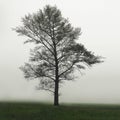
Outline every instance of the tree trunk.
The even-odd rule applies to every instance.
[[[55,49],[55,84],[54,97],[54,106],[58,106],[59,104],[59,74],[58,76],[59,72],[58,65],[58,61],[57,57],[56,46]]]
[[[55,64],[55,83],[54,96],[54,106],[58,106],[59,104],[59,74],[58,61],[57,54],[56,45],[54,37],[54,27],[53,30],[53,39],[52,37],[53,41],[54,50]]]
[[[55,82],[55,86],[54,99],[54,106],[58,106],[59,104],[59,94],[58,96],[59,84],[58,80],[57,78]]]
[[[59,81],[58,68],[58,64],[57,55],[55,58],[56,67],[55,71],[56,69],[55,74],[55,84],[54,97],[54,105],[57,106],[59,105]]]

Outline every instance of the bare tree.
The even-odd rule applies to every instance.
[[[28,39],[24,42],[27,43],[32,42],[36,44],[36,47],[30,51],[31,56],[29,60],[29,63],[25,63],[25,65],[19,68],[21,68],[21,69],[24,73],[25,78],[30,79],[38,79],[40,80],[39,89],[46,90],[54,93],[54,105],[59,105],[59,87],[63,80],[73,80],[73,78],[72,74],[76,68],[76,70],[79,70],[84,69],[88,66],[90,67],[94,64],[103,62],[101,61],[101,56],[95,56],[92,52],[87,50],[84,46],[84,45],[77,43],[76,41],[81,34],[81,29],[79,28],[73,28],[67,19],[63,18],[61,14],[61,11],[54,6],[54,7],[47,5],[43,10],[39,10],[38,12],[33,14],[29,14],[22,18],[23,25],[14,29],[19,35],[26,36],[27,36]]]

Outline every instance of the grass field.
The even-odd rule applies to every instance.
[[[85,104],[75,105],[62,105],[58,107],[53,106],[49,104],[29,103],[9,103],[1,102],[0,105],[0,120],[120,120],[120,106],[114,105],[89,105]]]

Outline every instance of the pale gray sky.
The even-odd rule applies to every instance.
[[[120,56],[119,52],[120,50],[120,9],[119,4],[120,6],[120,0],[58,0],[0,0],[0,100],[21,100],[48,101],[52,101],[53,97],[49,93],[41,91],[36,91],[35,86],[37,85],[37,81],[26,81],[23,76],[23,74],[18,68],[22,65],[28,60],[29,54],[29,49],[32,45],[23,45],[25,38],[17,36],[15,32],[10,29],[21,24],[21,17],[24,17],[25,14],[35,12],[43,8],[46,4],[55,5],[60,9],[64,17],[69,19],[73,26],[82,28],[82,34],[80,38],[79,37],[79,42],[83,43],[87,49],[93,51],[96,55],[101,55],[106,58],[104,63],[97,65],[90,69],[88,69],[83,73],[86,75],[81,76],[80,74],[76,74],[78,77],[75,82],[66,82],[61,89],[62,96],[60,97],[60,101],[63,102],[91,103],[120,103],[120,64],[119,66]]]

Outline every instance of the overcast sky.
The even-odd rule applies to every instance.
[[[88,69],[84,71],[82,76],[76,73],[77,79],[76,77],[75,82],[66,82],[60,90],[62,95],[60,98],[60,102],[89,103],[120,103],[120,53],[119,54],[120,48],[120,0],[0,0],[0,101],[7,100],[22,100],[45,101],[52,101],[53,97],[49,93],[42,91],[36,91],[34,87],[38,84],[37,81],[28,81],[24,79],[23,74],[19,69],[19,67],[28,61],[29,53],[29,48],[33,46],[28,44],[24,45],[23,43],[25,38],[19,36],[13,31],[10,29],[20,25],[21,25],[21,17],[25,17],[25,14],[30,13],[37,12],[38,10],[43,8],[46,4],[55,5],[60,9],[62,13],[65,18],[69,18],[70,23],[75,27],[81,27],[82,31],[82,34],[79,39],[80,43],[84,44],[87,49],[93,51],[96,55],[100,55],[105,57],[105,62],[101,64],[93,66],[95,67]]]

